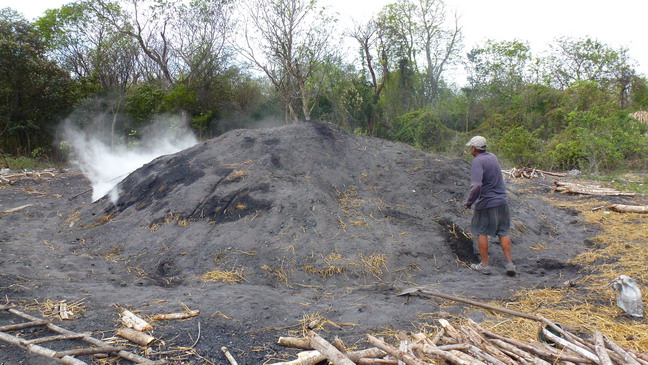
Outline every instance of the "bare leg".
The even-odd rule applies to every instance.
[[[482,264],[483,268],[488,266],[488,236],[484,235],[479,235],[478,238],[478,245],[479,247]]]
[[[512,263],[511,242],[510,238],[507,234],[507,236],[501,236],[500,239],[500,245],[504,254],[507,263]]]

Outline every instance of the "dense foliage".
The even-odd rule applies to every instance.
[[[548,55],[537,57],[526,42],[518,40],[490,40],[464,54],[461,29],[457,16],[449,16],[442,0],[394,0],[372,19],[348,29],[335,30],[336,19],[314,0],[165,0],[80,0],[46,12],[31,23],[10,8],[0,11],[0,153],[16,156],[56,157],[58,125],[65,120],[81,127],[92,127],[112,144],[138,137],[138,131],[154,122],[159,115],[181,115],[200,138],[210,138],[231,129],[315,119],[326,120],[356,132],[408,143],[422,149],[443,153],[459,153],[469,136],[480,133],[490,139],[492,149],[511,165],[595,172],[627,168],[648,170],[647,123],[628,116],[635,111],[648,109],[648,80],[637,72],[625,49],[614,49],[593,39],[556,38]],[[347,39],[358,46],[356,61],[347,61],[339,52],[341,39]],[[460,88],[448,79],[448,70],[462,66],[466,68],[467,84]]]

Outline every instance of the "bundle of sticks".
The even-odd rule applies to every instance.
[[[595,364],[606,365],[619,364],[648,365],[648,354],[629,349],[624,349],[597,331],[590,339],[584,339],[543,318],[544,327],[540,329],[544,341],[525,341],[506,337],[486,330],[470,319],[466,319],[465,324],[454,326],[444,319],[439,319],[440,329],[433,337],[420,333],[408,335],[401,333],[398,337],[399,343],[393,346],[382,339],[367,334],[367,341],[372,347],[363,350],[349,351],[340,340],[336,339],[330,343],[313,331],[309,331],[308,338],[281,337],[278,343],[287,346],[313,350],[300,353],[297,360],[276,363],[286,365],[314,365],[326,360],[331,363],[345,365],[360,364],[419,365],[444,363],[466,365],[473,364],[477,365],[554,364]]]

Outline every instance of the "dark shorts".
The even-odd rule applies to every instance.
[[[475,210],[471,224],[471,230],[473,235],[508,236],[510,227],[510,216],[508,204],[495,207],[478,210]]]

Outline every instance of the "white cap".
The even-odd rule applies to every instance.
[[[478,149],[486,149],[487,143],[486,139],[484,137],[480,136],[475,136],[465,145],[470,147],[474,147]]]

